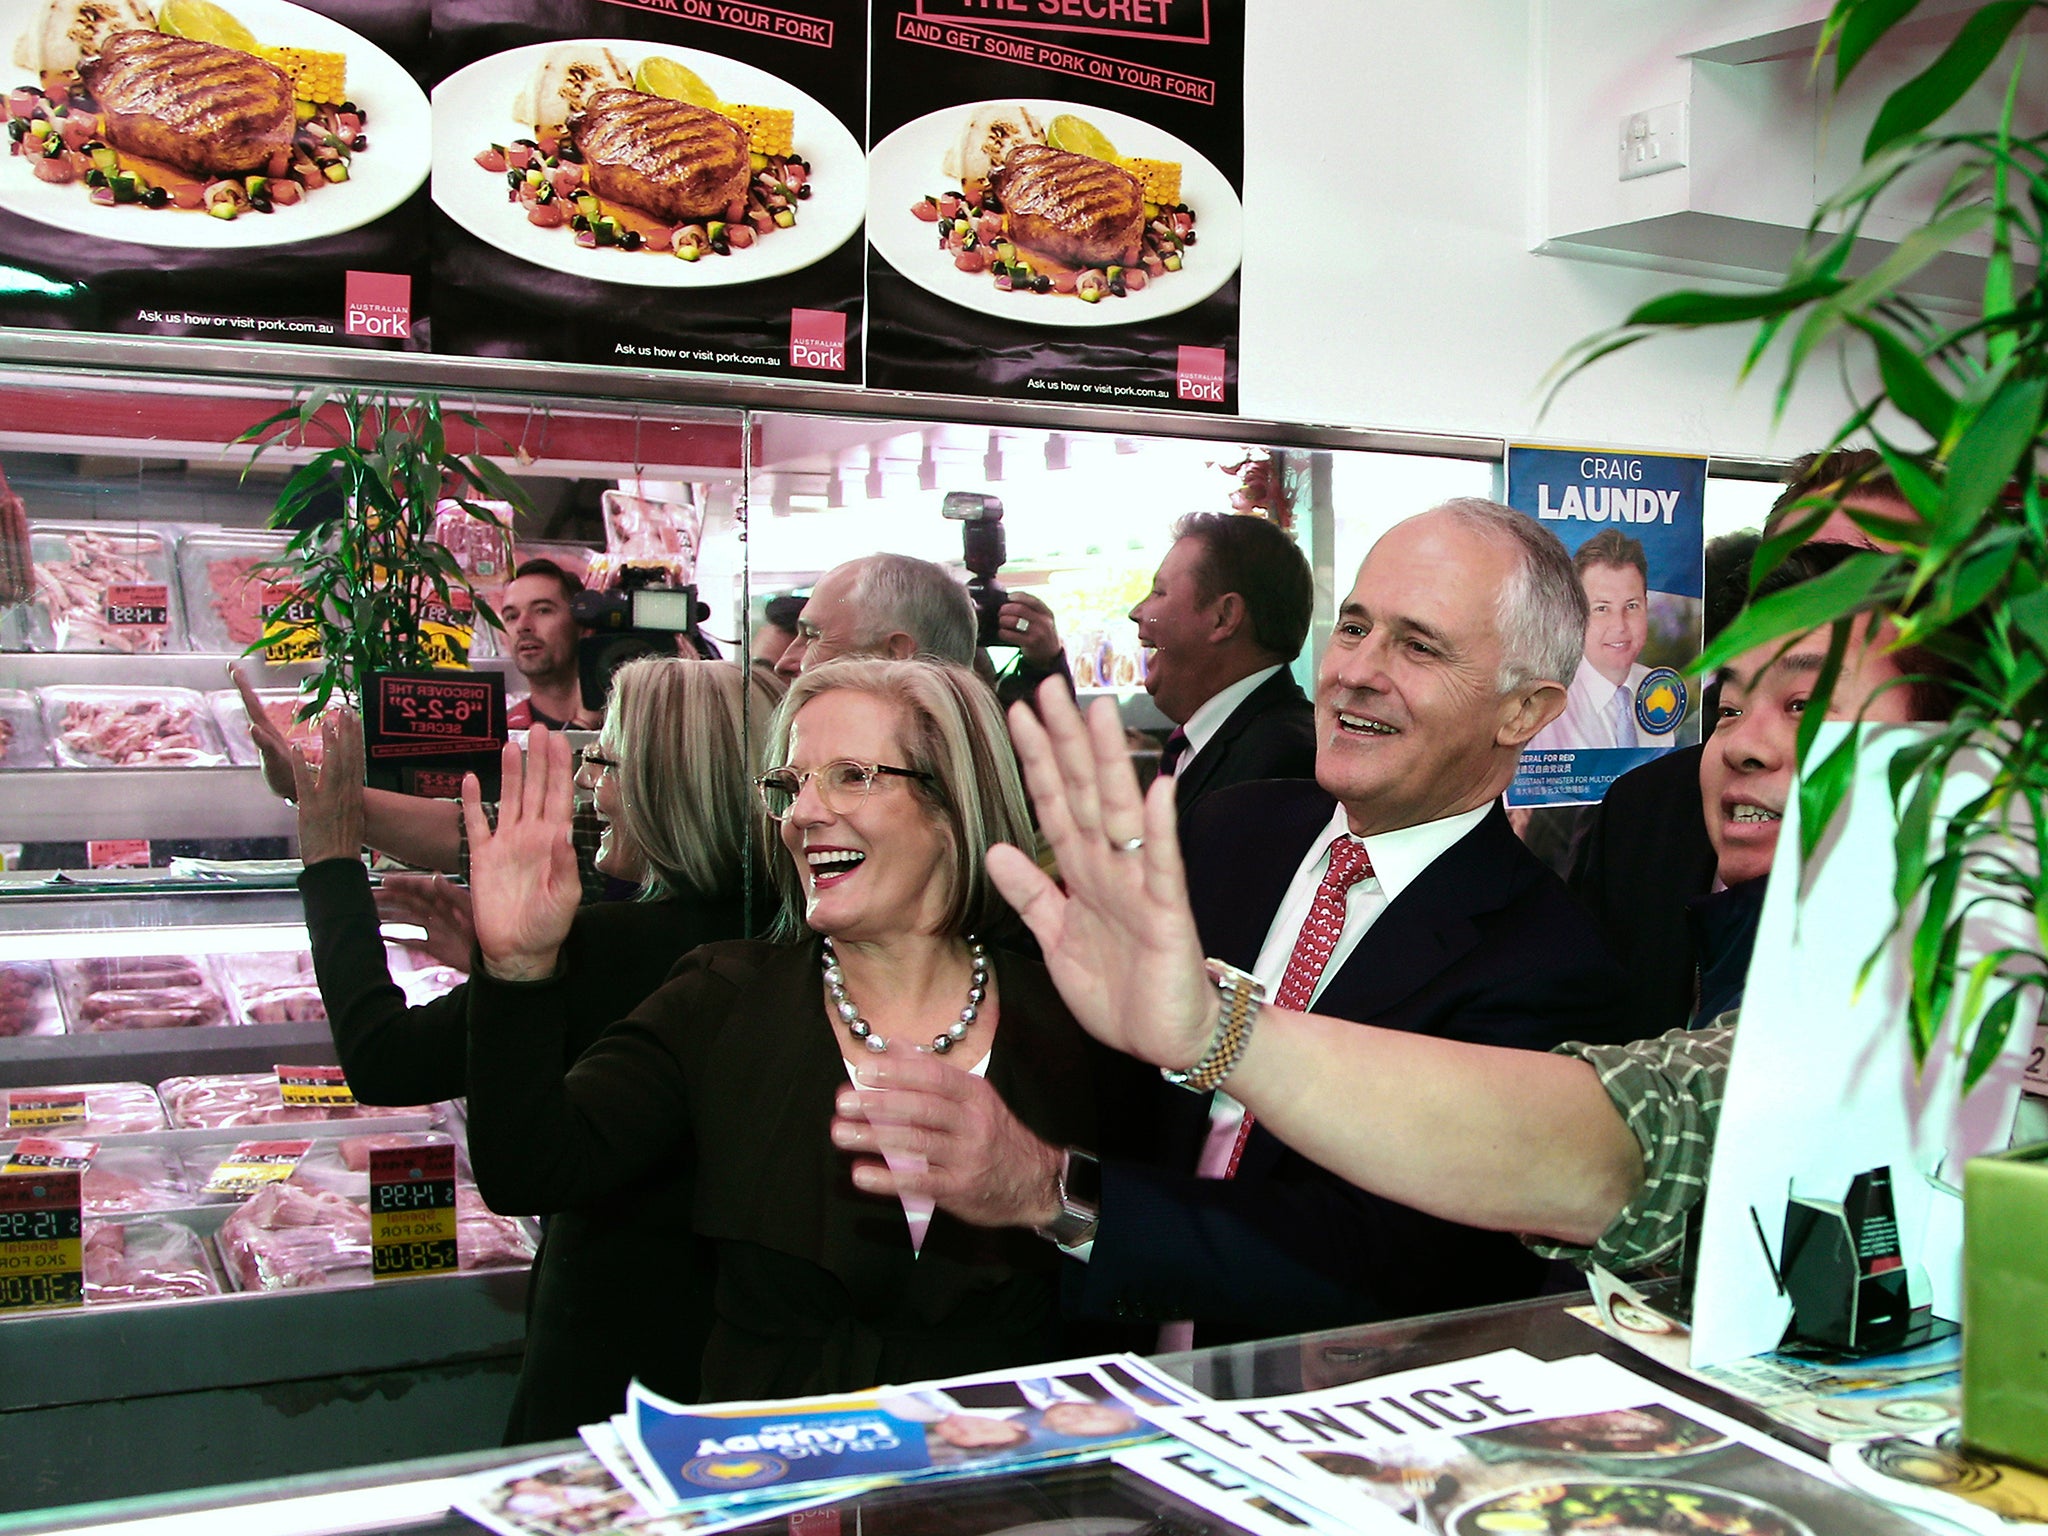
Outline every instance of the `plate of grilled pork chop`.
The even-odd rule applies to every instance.
[[[392,212],[420,186],[430,166],[431,112],[417,84],[390,55],[334,20],[284,0],[227,0],[232,8],[174,0],[0,0],[0,48],[12,43],[5,74],[11,152],[0,157],[0,206],[67,233],[177,249],[229,250],[294,244],[350,231]]]
[[[902,276],[935,295],[975,311],[1028,324],[1062,327],[1125,327],[1176,313],[1208,298],[1237,272],[1242,248],[1242,206],[1227,176],[1189,144],[1145,121],[1102,108],[1052,100],[966,102],[913,119],[871,149],[869,242]]]
[[[866,161],[853,134],[824,104],[771,73],[722,55],[625,39],[582,39],[524,46],[484,58],[451,75],[434,89],[433,199],[455,223],[510,256],[573,276],[642,287],[695,288],[749,283],[798,271],[833,253],[860,229],[866,204]]]

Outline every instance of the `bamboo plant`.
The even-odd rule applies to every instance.
[[[1972,1086],[1995,1062],[2025,1002],[2048,985],[2048,479],[2048,292],[2039,263],[2048,227],[2048,136],[2016,128],[2024,48],[2004,79],[2002,109],[1993,123],[1942,122],[1992,70],[2029,14],[2048,14],[2048,0],[1999,0],[1964,14],[1935,62],[1887,96],[1863,145],[1859,173],[1818,208],[1784,281],[1760,293],[1671,292],[1640,307],[1618,328],[1583,342],[1560,366],[1560,380],[1613,352],[1664,332],[1712,326],[1755,326],[1743,376],[1780,357],[1779,414],[1799,380],[1834,349],[1867,355],[1879,385],[1857,395],[1833,442],[1873,441],[1915,518],[1888,518],[1842,504],[1858,487],[1836,484],[1802,502],[1757,553],[1752,580],[1762,578],[1840,509],[1884,546],[1752,605],[1699,659],[1708,673],[1748,650],[1827,626],[1833,643],[1799,732],[1800,859],[1807,862],[1845,798],[1861,743],[1855,730],[1823,755],[1814,746],[1860,615],[1886,615],[1897,623],[1895,648],[1918,647],[1938,659],[1959,700],[1952,718],[1892,753],[1887,772],[1896,814],[1895,927],[1911,932],[1909,1026],[1922,1061],[1957,1005],[1976,1025],[1957,1041]],[[1835,92],[1913,10],[1917,0],[1836,0],[1824,25],[1814,67],[1831,70]],[[1941,177],[1932,213],[1874,266],[1858,272],[1851,257],[1878,200],[1903,181]],[[1964,315],[1928,309],[1903,291],[1930,262],[1967,243],[1989,248],[1980,293]],[[1987,907],[2017,909],[2033,941],[1962,961],[1964,928]],[[1952,763],[1980,750],[1994,766],[1989,787],[1951,815],[1937,817],[1938,794]]]
[[[443,407],[432,394],[406,398],[315,388],[246,430],[236,441],[253,445],[251,468],[270,449],[325,442],[325,446],[290,476],[278,495],[270,526],[296,530],[273,572],[296,590],[264,612],[264,627],[311,628],[319,640],[321,666],[298,712],[310,720],[338,696],[359,708],[368,679],[379,672],[426,669],[447,659],[433,644],[427,621],[466,598],[478,622],[502,629],[494,608],[472,587],[454,555],[433,537],[438,504],[454,498],[470,516],[502,530],[506,523],[483,497],[524,509],[530,504],[519,484],[480,453],[462,455],[449,448]],[[487,429],[469,412],[452,416],[482,437]],[[262,651],[267,642],[260,638],[248,651]]]

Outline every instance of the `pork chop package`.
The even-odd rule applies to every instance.
[[[53,977],[48,961],[0,961],[0,1038],[62,1033],[63,1024],[54,989]]]
[[[65,1139],[88,1140],[114,1135],[150,1132],[165,1129],[169,1120],[154,1088],[144,1083],[111,1082],[0,1090],[0,1131],[13,1136],[57,1136]],[[84,1118],[54,1121],[50,1118],[53,1108],[60,1114],[70,1113],[72,1099],[80,1100]]]
[[[30,768],[49,768],[55,764],[41,714],[41,707],[35,695],[27,690],[0,689],[0,771]]]
[[[82,1203],[86,1216],[111,1216],[189,1208],[196,1203],[177,1156],[161,1148],[139,1145],[100,1146],[92,1158],[82,1178]],[[17,1144],[11,1140],[0,1140],[0,1163],[4,1163]]]
[[[165,1300],[221,1294],[222,1288],[203,1240],[190,1229],[169,1220],[87,1221],[83,1254],[86,1302],[90,1304]]]
[[[271,1024],[326,1021],[327,1011],[319,991],[309,950],[292,953],[262,953],[218,956],[215,961],[241,1021],[248,1024]]]
[[[425,1105],[408,1107],[285,1105],[275,1073],[215,1074],[172,1077],[159,1084],[159,1091],[174,1128],[225,1128],[293,1123],[325,1122],[434,1113],[434,1107]]]
[[[231,1021],[229,1005],[207,957],[167,956],[117,956],[58,960],[52,964],[70,1033],[81,1034],[146,1029],[217,1026]]]
[[[184,648],[184,639],[169,535],[122,524],[38,523],[30,526],[35,596],[16,615],[22,631],[14,638],[31,650],[149,652]]]
[[[45,729],[54,745],[59,764],[68,767],[184,767],[225,765],[228,760],[217,728],[201,694],[189,689],[59,686],[40,689]]]
[[[236,531],[192,531],[178,542],[176,561],[190,650],[240,656],[264,634],[263,613],[282,599],[283,593],[273,591],[286,581],[285,573],[272,568],[284,556],[289,534]]]

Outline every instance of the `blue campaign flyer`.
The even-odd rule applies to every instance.
[[[656,1475],[657,1490],[679,1505],[850,1479],[893,1479],[928,1469],[932,1463],[923,1426],[872,1406],[820,1406],[805,1410],[771,1409],[755,1414],[704,1414],[674,1411],[642,1393],[636,1384],[627,1407],[646,1471]]]
[[[1597,803],[1615,778],[1666,751],[1700,741],[1699,682],[1684,671],[1702,649],[1705,457],[1605,449],[1509,445],[1506,465],[1507,503],[1555,533],[1571,555],[1590,609],[1583,651],[1561,714],[1528,743],[1506,797],[1511,808],[1550,807]]]

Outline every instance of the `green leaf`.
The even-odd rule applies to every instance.
[[[1757,600],[1746,609],[1712,642],[1696,664],[1699,671],[1708,675],[1740,655],[1767,642],[1800,635],[1853,614],[1863,608],[1894,567],[1897,556],[1869,550],[1853,556],[1818,577]]]
[[[1974,11],[1935,63],[1892,93],[1880,110],[1862,148],[1865,161],[1897,140],[1926,128],[1959,102],[1996,59],[2014,30],[2033,7],[2033,0],[1997,0]]]
[[[1869,336],[1875,346],[1880,374],[1890,402],[1922,428],[1938,448],[1943,443],[1955,412],[1955,401],[1917,354],[1888,327],[1863,316],[1851,316],[1848,321]]]
[[[1630,327],[1704,326],[1740,323],[1786,313],[1816,299],[1830,297],[1848,286],[1842,279],[1826,275],[1760,293],[1722,294],[1687,289],[1660,296],[1635,309],[1623,324]]]
[[[1802,775],[1799,786],[1801,868],[1806,868],[1845,797],[1852,779],[1857,755],[1859,732],[1852,728],[1815,768]]]
[[[1856,66],[1884,35],[1915,8],[1919,0],[1854,0],[1838,9],[1839,23],[1834,32],[1838,39],[1835,88],[1838,93]]]
[[[2028,987],[2016,984],[2000,996],[1977,1023],[1971,1041],[1964,1074],[1965,1092],[1975,1086],[1999,1059],[2017,1016],[2018,1005]]]
[[[1913,794],[1897,821],[1894,837],[1896,864],[1894,887],[1895,905],[1902,911],[1907,908],[1926,877],[1928,842],[1942,778],[1940,768],[1930,771],[1921,771],[1915,780]]]
[[[2048,378],[2007,379],[1998,387],[1975,420],[1964,431],[1949,459],[1942,505],[1929,555],[1945,554],[1960,547],[2010,481],[2021,460],[2030,451],[2040,430],[2044,401],[2048,401]],[[1935,568],[1924,563],[1913,587],[1923,587]]]

